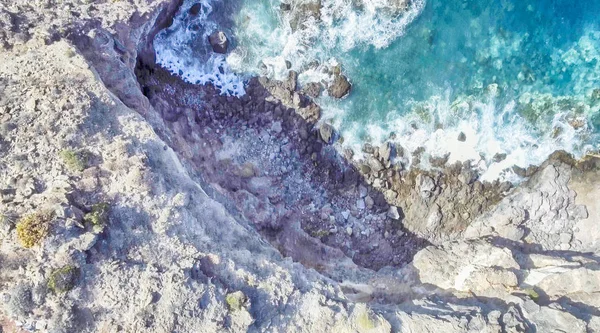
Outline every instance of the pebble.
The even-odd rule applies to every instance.
[[[278,134],[282,132],[282,127],[281,122],[277,121],[272,124],[271,129],[273,132]]]
[[[346,229],[346,233],[349,237],[350,236],[353,234],[353,229],[351,227],[347,227]]]
[[[365,201],[363,199],[359,199],[358,201],[357,199],[356,205],[357,209],[362,210],[364,210],[366,206],[365,205]]]
[[[365,198],[367,196],[368,192],[367,188],[361,184],[358,189],[359,189],[359,194],[361,198]]]
[[[37,103],[37,101],[36,99],[32,97],[24,105],[26,110],[31,112],[35,111]]]
[[[344,219],[344,220],[348,220],[349,216],[350,216],[350,212],[346,210],[347,211],[343,211],[341,214]]]
[[[365,201],[365,203],[368,209],[372,209],[374,205],[374,200],[369,196],[368,196],[364,199]]]

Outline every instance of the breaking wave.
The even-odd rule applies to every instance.
[[[483,1],[465,0],[411,0],[242,0],[233,8],[224,0],[201,0],[202,11],[194,16],[188,11],[197,1],[186,1],[171,26],[156,37],[155,44],[158,63],[191,83],[213,83],[224,95],[244,95],[244,80],[252,75],[264,75],[280,79],[291,69],[299,72],[300,84],[311,82],[329,83],[331,67],[340,65],[354,85],[349,98],[335,100],[325,95],[317,100],[323,109],[323,121],[332,122],[343,136],[343,145],[352,147],[358,157],[365,141],[376,144],[392,140],[407,153],[396,161],[410,167],[432,168],[427,157],[447,157],[449,161],[471,161],[486,180],[502,179],[517,180],[512,168],[539,164],[556,150],[565,150],[579,157],[600,150],[600,24],[593,13],[600,12],[600,3],[574,3],[565,0]],[[212,53],[207,37],[216,30],[224,30],[231,38],[230,52],[225,56]],[[418,162],[410,153],[424,151]]]

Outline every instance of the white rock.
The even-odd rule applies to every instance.
[[[400,219],[400,215],[397,207],[395,206],[390,206],[389,211],[388,209],[387,215],[388,217],[395,220],[399,220]]]

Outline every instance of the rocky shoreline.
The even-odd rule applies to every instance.
[[[1,325],[5,331],[15,330],[15,324],[28,331],[53,332],[291,331],[390,332],[552,331],[600,332],[600,268],[599,204],[600,162],[592,157],[580,162],[558,152],[542,165],[528,170],[528,180],[514,189],[507,183],[481,183],[468,164],[446,165],[439,160],[439,171],[408,170],[390,161],[403,153],[393,146],[365,147],[363,160],[355,160],[339,147],[333,127],[323,124],[308,87],[299,87],[294,72],[283,82],[260,78],[250,80],[244,98],[220,96],[214,87],[187,84],[154,64],[152,37],[169,22],[182,2],[161,0],[144,7],[128,1],[70,5],[80,18],[57,9],[52,19],[66,31],[48,35],[46,11],[18,2],[0,12],[9,33],[2,35],[4,48],[0,58],[0,99],[2,126],[0,136],[1,242],[0,249]],[[29,220],[44,228],[38,233],[23,233]],[[23,30],[44,32],[23,35]]]

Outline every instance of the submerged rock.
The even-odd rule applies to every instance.
[[[193,5],[192,6],[189,11],[190,14],[194,16],[196,16],[201,12],[202,8],[202,4],[201,3],[197,3]]]

